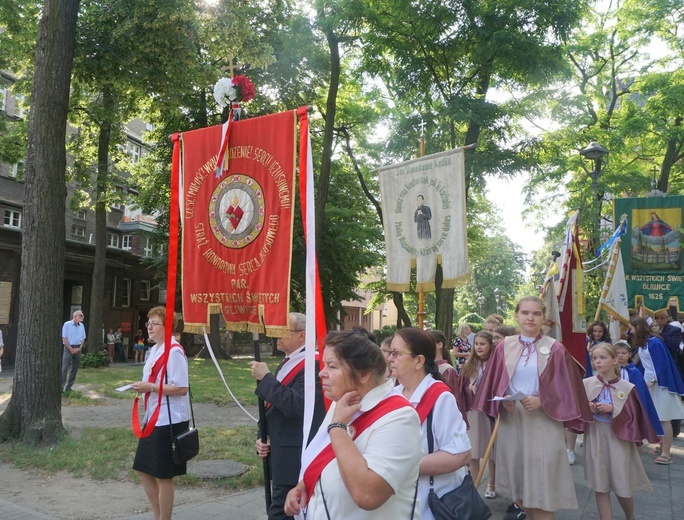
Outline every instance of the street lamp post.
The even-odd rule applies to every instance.
[[[582,166],[592,181],[592,192],[594,196],[594,202],[597,208],[597,217],[592,226],[594,230],[592,241],[593,252],[597,250],[599,241],[599,231],[600,225],[602,196],[599,196],[598,189],[598,179],[602,172],[602,166],[603,160],[609,153],[607,149],[603,147],[595,141],[591,141],[588,146],[579,152],[583,158],[593,162],[593,169],[590,171],[582,161]]]
[[[482,295],[478,295],[477,300],[479,308],[479,313],[478,313],[481,317],[482,313],[482,307],[484,300],[483,296]]]
[[[498,287],[494,290],[494,294],[496,306],[496,313],[500,312],[499,311],[500,296]]]

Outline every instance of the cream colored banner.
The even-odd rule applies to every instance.
[[[417,283],[416,290],[435,291],[436,264],[441,263],[443,271],[443,288],[452,288],[469,276],[468,252],[466,226],[464,157],[463,149],[455,149],[379,169],[379,177],[382,202],[387,261],[387,289],[404,292],[410,290],[410,274],[412,265],[416,267]]]

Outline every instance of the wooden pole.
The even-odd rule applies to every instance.
[[[483,476],[486,467],[492,452],[494,444],[496,440],[498,433],[500,417],[499,415],[496,420],[489,443],[483,458],[478,475],[476,477],[474,484],[476,489],[478,488]]]
[[[419,293],[418,308],[417,316],[418,322],[418,328],[423,329],[424,327],[424,318],[426,313],[424,311],[424,291],[421,286]],[[421,128],[420,140],[419,153],[419,157],[423,157],[425,154],[425,140],[424,131],[425,123],[421,120],[420,128]]]

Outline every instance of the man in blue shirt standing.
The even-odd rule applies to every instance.
[[[82,310],[76,310],[73,315],[73,320],[65,322],[62,328],[63,357],[62,362],[62,388],[64,392],[71,391],[80,363],[81,353],[86,337],[85,327],[82,323],[84,316]]]

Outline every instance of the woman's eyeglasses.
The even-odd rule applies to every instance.
[[[155,322],[149,321],[144,325],[148,328],[151,327],[163,326],[163,324]]]
[[[405,351],[392,350],[390,351],[389,352],[389,357],[392,358],[396,358],[401,356],[402,355],[407,354],[411,355],[411,352]]]

